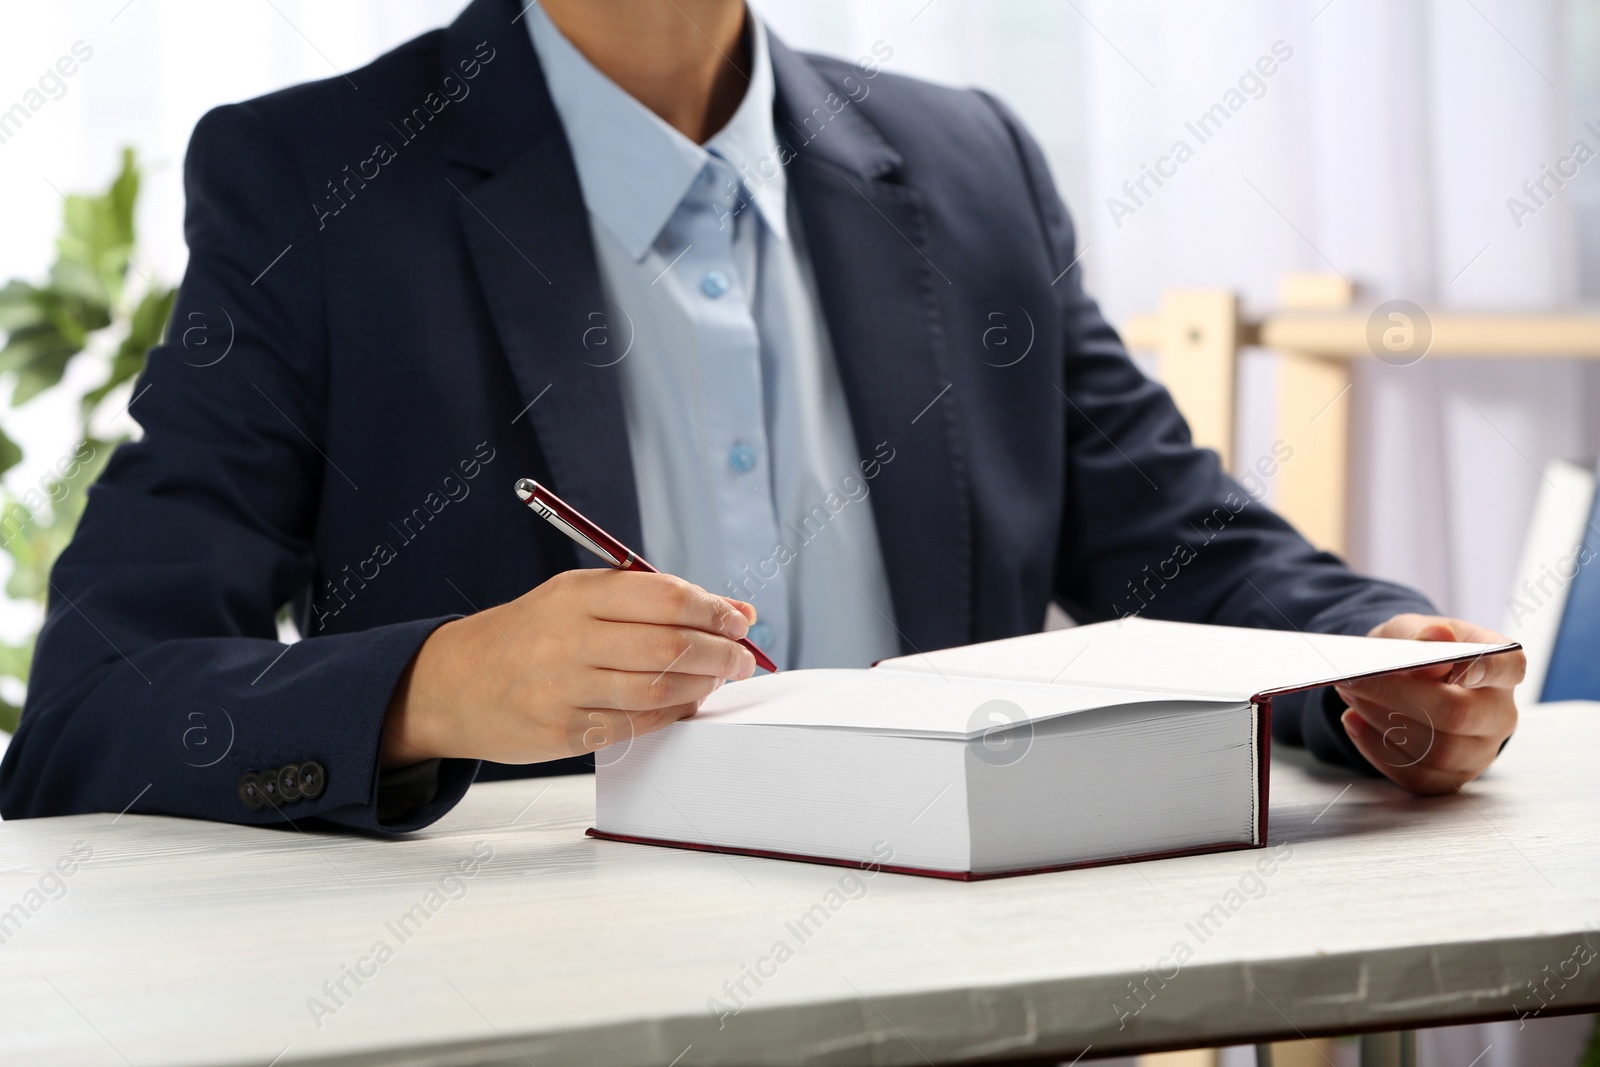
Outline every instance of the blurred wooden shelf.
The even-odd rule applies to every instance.
[[[1355,287],[1338,275],[1299,274],[1286,276],[1280,285],[1280,311],[1257,319],[1243,316],[1237,294],[1223,289],[1174,289],[1164,292],[1157,312],[1130,317],[1121,331],[1129,349],[1156,353],[1161,378],[1188,421],[1196,444],[1216,450],[1228,470],[1243,477],[1259,460],[1235,456],[1237,363],[1240,351],[1254,346],[1269,349],[1279,357],[1275,439],[1290,455],[1273,457],[1274,507],[1319,547],[1343,554],[1348,540],[1349,457],[1353,362],[1385,362],[1398,370],[1426,359],[1600,359],[1600,313],[1484,313],[1436,312],[1402,301],[1389,301],[1369,310],[1354,310]]]

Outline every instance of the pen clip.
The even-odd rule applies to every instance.
[[[603,546],[564,518],[555,510],[536,497],[530,496],[525,502],[534,511],[581,545],[588,548],[602,559],[609,562],[613,568],[622,568],[629,561],[617,558],[608,548]]]

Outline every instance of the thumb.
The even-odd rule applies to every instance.
[[[1369,631],[1369,637],[1440,642],[1453,642],[1458,640],[1458,635],[1450,620],[1440,617],[1407,613],[1393,617]],[[1419,677],[1441,679],[1447,676],[1452,669],[1448,664],[1417,668],[1412,673]]]
[[[1412,613],[1405,613],[1392,617],[1369,630],[1367,636],[1377,638],[1435,641],[1456,641],[1462,639],[1454,620],[1438,616],[1428,616]]]

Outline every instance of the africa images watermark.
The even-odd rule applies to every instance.
[[[876,446],[873,457],[859,462],[860,478],[853,472],[845,474],[836,487],[828,491],[821,501],[796,519],[787,520],[782,531],[784,539],[774,546],[770,554],[756,563],[754,573],[748,563],[741,567],[742,578],[725,581],[726,593],[736,597],[750,596],[778,578],[783,568],[798,558],[800,551],[823,533],[834,518],[851,503],[865,500],[870,492],[869,482],[882,473],[882,468],[895,459],[897,451],[885,441]]]
[[[0,914],[0,946],[8,944],[27,923],[50,903],[64,898],[68,891],[68,879],[75,875],[82,864],[89,862],[96,852],[86,841],[76,842],[23,893],[21,898]]]
[[[1154,965],[1143,968],[1141,977],[1127,981],[1128,997],[1111,1002],[1111,1009],[1122,1029],[1158,996],[1159,992],[1179,976],[1182,969],[1196,954],[1196,946],[1205,944],[1217,935],[1233,916],[1239,914],[1249,902],[1263,899],[1269,890],[1267,880],[1277,873],[1281,864],[1293,857],[1293,845],[1287,841],[1268,848],[1251,870],[1246,870],[1212,907],[1184,923],[1185,931],[1194,938],[1195,945],[1182,936],[1176,939],[1167,953],[1158,959]]]
[[[816,140],[832,121],[850,105],[865,100],[872,89],[868,82],[880,72],[881,65],[893,57],[894,49],[880,38],[871,45],[870,54],[859,57],[853,69],[860,74],[846,74],[839,83],[844,95],[831,89],[809,113],[799,118],[798,126],[792,118],[773,149],[757,159],[753,165],[742,163],[736,164],[741,183],[731,183],[725,190],[725,203],[733,205],[730,210],[723,211],[714,203],[720,229],[752,202],[747,194],[776,179],[781,172],[807,145]]]
[[[1170,555],[1156,564],[1154,572],[1148,564],[1143,567],[1141,580],[1129,579],[1126,584],[1129,594],[1126,604],[1115,605],[1112,610],[1121,619],[1142,613],[1170,583],[1178,578],[1184,567],[1198,558],[1200,553],[1252,502],[1258,502],[1264,498],[1270,481],[1294,455],[1293,447],[1281,439],[1274,442],[1269,453],[1259,458],[1252,467],[1235,476],[1244,492],[1229,491],[1220,505],[1202,518],[1198,527],[1191,519],[1189,525],[1199,537],[1198,544],[1185,540],[1175,545]]]
[[[1514,624],[1520,624],[1550,603],[1573,582],[1579,570],[1594,560],[1597,552],[1581,539],[1569,551],[1552,561],[1541,562],[1538,578],[1523,579],[1519,595],[1513,594],[1506,602],[1508,616]]]
[[[1522,183],[1520,196],[1513,195],[1506,199],[1506,208],[1516,229],[1521,230],[1528,219],[1536,215],[1553,200],[1559,191],[1577,177],[1581,168],[1596,157],[1597,151],[1587,140],[1578,139],[1572,145],[1568,153],[1556,159],[1555,164],[1541,163],[1537,176]],[[1600,145],[1600,128],[1593,119],[1585,123],[1585,129]]]
[[[214,742],[211,731],[213,716],[208,711],[192,710],[186,714],[180,738],[181,746],[185,752],[184,765],[198,769],[205,769],[216,765],[230,753],[237,736],[236,727],[227,709],[219,706],[218,710],[227,726],[227,740],[219,745]]]
[[[311,604],[317,630],[323,629],[328,619],[337,615],[366,588],[367,583],[378,578],[384,566],[398,558],[400,550],[420,536],[424,529],[452,503],[462,502],[471,494],[470,484],[496,456],[496,451],[486,441],[477,444],[473,457],[459,461],[460,477],[453,472],[443,477],[438,490],[429,491],[418,506],[396,524],[392,519],[388,524],[396,533],[399,547],[386,540],[377,542],[370,555],[356,564],[354,569],[347,563],[335,576],[323,578],[323,587]]]
[[[0,145],[8,142],[18,134],[26,123],[50,101],[60,100],[68,91],[67,80],[79,71],[80,65],[88,62],[94,55],[94,49],[81,39],[70,45],[70,54],[63,54],[37,78],[35,86],[24,91],[20,100],[4,110],[0,110]]]
[[[859,864],[859,872],[848,870],[809,908],[784,923],[785,936],[777,938],[766,952],[751,963],[741,964],[739,976],[724,981],[721,993],[728,998],[726,1002],[714,996],[707,999],[707,1010],[717,1021],[719,1030],[725,1028],[728,1019],[737,1016],[767,982],[776,976],[782,965],[795,957],[800,949],[817,935],[826,923],[850,902],[862,900],[870,890],[867,880],[875,876],[894,857],[894,848],[885,841],[879,840],[871,847],[872,859]]]
[[[1194,140],[1194,145],[1182,137],[1175,140],[1168,153],[1157,158],[1154,164],[1141,163],[1139,176],[1123,181],[1121,190],[1126,199],[1115,196],[1107,198],[1106,207],[1117,230],[1122,228],[1124,218],[1137,214],[1169,180],[1176,177],[1181,166],[1195,157],[1198,148],[1213,139],[1233,115],[1239,113],[1249,102],[1261,100],[1268,93],[1268,81],[1294,54],[1293,48],[1281,39],[1271,45],[1269,54],[1262,55],[1240,75],[1235,86],[1230,86],[1219,99],[1194,119],[1184,123],[1184,128]]]
[[[35,515],[49,503],[59,504],[71,493],[73,482],[85,465],[93,461],[98,453],[89,441],[83,441],[70,453],[60,458],[38,478],[37,488],[29,487],[17,499],[6,504],[0,512],[0,544],[7,544],[33,522]]]
[[[440,89],[429,91],[418,106],[400,120],[400,126],[390,120],[389,125],[398,136],[401,149],[416,139],[427,126],[452,103],[464,101],[472,91],[469,83],[496,57],[496,50],[485,41],[475,46],[474,57],[459,60],[460,77],[448,73],[441,79]],[[386,140],[376,143],[370,156],[357,163],[354,170],[347,163],[342,169],[343,178],[327,180],[328,195],[311,205],[320,230],[325,229],[327,220],[344,210],[369,181],[377,180],[384,167],[399,157],[396,147]]]
[[[495,855],[493,845],[481,840],[472,847],[470,855],[454,863],[420,899],[393,919],[383,922],[385,936],[375,940],[367,953],[356,959],[354,963],[341,965],[338,975],[322,982],[321,995],[307,997],[306,1006],[317,1028],[321,1029],[327,1019],[342,1010],[365,985],[377,976],[382,966],[394,958],[398,949],[416,937],[428,922],[450,902],[458,901],[467,895],[469,883]]]
[[[1575,980],[1583,968],[1596,959],[1596,951],[1586,939],[1576,943],[1568,957],[1553,966],[1547,964],[1542,968],[1543,980],[1536,984],[1532,979],[1525,983],[1537,1006],[1520,1009],[1514,1001],[1511,1008],[1519,1019],[1519,1030],[1524,1029],[1527,1021],[1538,1016],[1559,998],[1560,993],[1567,988],[1567,983]],[[1584,923],[1591,932],[1600,931],[1600,927]]]
[[[1415,302],[1404,299],[1391,299],[1376,306],[1369,315],[1365,328],[1365,335],[1369,351],[1383,364],[1399,368],[1411,366],[1423,359],[1430,349],[1433,335],[1431,319],[1423,308]]]

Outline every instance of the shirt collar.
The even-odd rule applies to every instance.
[[[665,122],[599,71],[571,44],[537,4],[530,6],[526,23],[555,107],[562,120],[588,209],[636,261],[643,259],[713,153],[735,169],[768,230],[786,240],[786,185],[773,125],[774,80],[764,24],[751,11],[752,73],[745,95],[728,124],[701,147]]]

